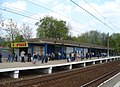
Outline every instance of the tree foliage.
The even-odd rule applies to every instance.
[[[22,34],[18,36],[22,37],[20,36],[22,35],[24,39],[30,39],[32,36],[32,28],[31,28],[27,25],[23,23],[22,27],[21,25],[21,29],[20,32]]]
[[[5,34],[4,32],[4,36],[0,36],[2,40],[0,43],[1,46],[10,46],[10,43],[13,42],[20,42],[24,39],[28,39],[32,37],[32,27],[31,29],[28,25],[24,24],[23,23],[22,27],[19,27],[16,22],[15,22],[11,19],[7,20],[4,20],[0,21],[0,25],[2,25],[0,27],[3,31],[4,29]]]
[[[100,45],[107,46],[107,36],[108,38],[107,34],[96,31],[93,30],[88,32],[82,33],[82,34],[78,36],[77,40],[81,42],[92,44]]]
[[[69,30],[67,26],[66,27],[66,22],[65,21],[56,19],[52,17],[47,16],[45,17],[41,19],[40,19],[37,30],[37,37],[44,38],[48,37],[51,38],[60,38],[64,39],[67,38]]]
[[[120,34],[118,33],[113,33],[110,37],[110,41],[109,39],[110,43],[110,47],[111,47],[115,48],[115,52],[118,53],[120,53]]]

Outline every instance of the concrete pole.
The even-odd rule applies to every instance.
[[[109,57],[109,32],[108,34],[108,43],[107,41],[108,48],[107,53],[107,57]]]

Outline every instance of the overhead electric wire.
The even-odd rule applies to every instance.
[[[16,19],[6,17],[2,17],[7,19],[10,20],[11,19],[16,22],[21,22],[19,23],[23,22],[23,24],[34,25],[34,24],[26,22],[21,21]]]
[[[15,8],[11,6],[11,8],[5,7],[7,6],[2,6],[3,8],[16,11],[20,12],[21,11],[25,13],[34,15],[36,14],[28,11],[23,11],[23,9],[17,8]],[[0,4],[2,4],[1,1]]]
[[[81,6],[72,0],[70,1],[72,2],[79,7],[89,14],[100,22],[106,26],[110,29],[114,31],[116,30],[113,29],[104,22],[91,13]]]
[[[70,19],[78,23],[85,24],[86,25],[85,23],[82,23],[82,22],[69,17],[64,15],[60,13],[55,11],[43,6],[33,2],[29,0],[24,0],[26,1],[41,8],[42,8],[55,13],[59,15]],[[86,26],[92,27],[90,28],[96,29],[94,27],[87,24],[88,25]]]
[[[70,19],[78,23],[85,24],[86,25],[85,23],[83,23],[80,21],[74,19],[66,16],[60,13],[45,7],[41,5],[40,5],[28,0],[24,0],[32,4],[45,9],[55,13],[59,15]],[[14,9],[16,10],[12,9],[2,6],[3,7],[7,9],[17,11],[16,9],[23,11],[21,10],[23,9],[16,8]],[[33,15],[34,15],[36,14],[28,11],[24,11],[25,13],[29,13]],[[90,28],[96,29],[94,27],[87,24],[88,25],[86,26],[92,27]],[[2,4],[2,3],[1,2],[1,4]]]
[[[120,31],[120,29],[115,26],[111,21],[107,20],[107,18],[105,17],[92,6],[85,0],[83,1],[87,4],[93,9],[106,20],[113,26],[117,29],[119,29]]]
[[[0,10],[6,11],[14,14],[22,16],[36,20],[40,20],[35,18],[34,18],[24,14],[22,14],[12,11],[6,9],[0,8]],[[33,2],[26,0],[24,0],[31,3],[35,5],[43,8],[50,11],[62,16],[67,17],[66,16],[59,13],[45,7],[37,4]],[[75,19],[71,19],[72,18],[66,17],[68,18],[72,20],[76,21]],[[70,30],[74,30],[72,31],[79,32],[73,29],[68,29]],[[92,26],[88,25],[89,27],[94,28]],[[85,23],[80,22],[80,23],[85,24]],[[32,12],[28,12],[26,13],[30,13]],[[17,7],[16,9],[18,9]],[[19,10],[20,10],[20,9],[19,8]],[[77,22],[78,22],[79,21],[77,21]],[[80,31],[80,33],[81,33],[81,32]]]
[[[37,6],[45,9],[55,13],[60,15],[66,17],[66,16],[55,11],[50,9],[38,4],[28,0],[24,0],[26,1]],[[68,17],[67,16],[67,18],[68,18]]]
[[[30,3],[40,7],[50,11],[55,13],[59,15],[70,19],[78,22],[77,20],[73,19],[59,13],[52,10],[41,5],[39,5],[35,3],[28,0],[24,0]],[[22,9],[17,8],[13,9],[15,8],[11,9],[4,6],[1,6],[5,8],[5,9],[17,11],[16,9],[23,11],[22,10]],[[24,11],[25,13],[29,13],[33,15],[34,15],[36,14],[28,11]],[[79,22],[82,24],[83,24],[85,23]],[[91,27],[93,28],[94,27],[90,26]],[[1,2],[0,4],[2,4]]]
[[[33,19],[34,18],[31,18],[31,17],[21,14],[11,11],[4,9],[0,8],[0,10],[6,11],[17,15],[23,16],[29,18]],[[78,31],[73,29],[68,29],[74,31],[78,33],[82,33]],[[35,20],[36,20],[38,19],[34,19],[34,21]]]
[[[12,11],[6,9],[0,8],[0,10],[2,10],[8,12],[15,14],[22,16],[29,18],[36,20],[40,20],[35,18],[34,18],[27,15],[26,15],[19,13]]]

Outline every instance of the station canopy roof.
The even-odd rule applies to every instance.
[[[27,43],[31,43],[42,44],[46,43],[49,44],[57,44],[55,45],[59,44],[57,45],[63,45],[61,44],[71,46],[81,47],[90,48],[103,49],[108,49],[108,47],[106,47],[98,45],[91,44],[79,42],[67,40],[58,39],[52,38],[35,38],[31,39],[25,40],[29,42]],[[109,50],[115,50],[113,48],[109,48]]]

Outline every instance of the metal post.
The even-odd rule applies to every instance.
[[[45,51],[45,57],[47,53],[47,43],[45,43],[45,49],[44,53]]]
[[[109,57],[109,32],[108,34],[108,43],[107,41],[108,48],[107,53],[107,57]]]
[[[64,45],[62,43],[62,47],[61,50],[62,48],[61,55],[61,59],[63,59],[64,51]]]

